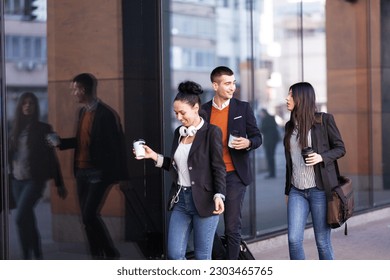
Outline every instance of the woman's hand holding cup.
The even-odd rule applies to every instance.
[[[157,161],[157,153],[153,151],[150,147],[146,145],[144,140],[142,139],[138,140],[133,142],[133,152],[135,156],[135,158],[139,160],[144,159],[150,158],[154,160],[155,161]]]

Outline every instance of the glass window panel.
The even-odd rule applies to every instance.
[[[23,21],[17,17],[5,17],[6,43],[6,54],[7,60],[5,65],[6,75],[7,129],[10,136],[17,126],[15,120],[21,111],[17,105],[19,99],[24,92],[31,92],[36,96],[35,110],[39,109],[38,119],[46,124],[48,120],[47,69],[43,67],[38,70],[36,61],[46,61],[46,22]],[[58,248],[53,236],[52,211],[51,181],[47,181],[34,187],[30,186],[33,191],[24,202],[20,201],[16,208],[11,208],[9,219],[9,259],[38,258],[55,258]],[[24,1],[19,0],[7,1],[6,15],[22,14]],[[34,235],[33,225],[34,221],[38,230],[37,242],[28,246],[22,245]],[[12,178],[9,189],[11,197],[19,197],[17,186]],[[25,176],[29,178],[28,173],[16,173],[14,164],[7,168],[14,171],[14,176]],[[43,147],[35,143],[32,150],[38,150]],[[28,203],[36,199],[36,204],[30,208]],[[36,36],[25,36],[20,34],[39,34]],[[42,152],[42,162],[48,154]],[[13,146],[17,141],[11,141],[9,147]],[[20,190],[25,190],[30,187],[26,185]],[[67,257],[57,255],[58,259]],[[28,170],[28,168],[22,168],[19,170]],[[27,212],[29,216],[21,215]],[[75,258],[68,254],[68,258]],[[49,252],[54,253],[47,257]],[[41,163],[35,162],[37,166]],[[27,234],[21,236],[23,232]]]
[[[22,50],[23,52],[22,57],[27,60],[32,58],[33,53],[32,52],[32,38],[30,37],[23,37],[22,40]]]
[[[42,39],[40,38],[34,38],[34,46],[33,50],[34,52],[34,56],[35,60],[37,60],[41,61],[42,59],[43,50],[42,47]]]
[[[6,60],[11,60],[12,58],[12,41],[10,36],[6,36],[5,39],[5,54]]]
[[[11,15],[22,15],[24,11],[24,0],[5,0],[5,13]]]
[[[20,37],[13,36],[9,36],[11,37],[12,45],[12,57],[15,58],[20,58],[21,56],[21,42]]]
[[[208,20],[215,28],[214,40],[208,49],[215,51],[217,65],[225,64],[234,70],[238,86],[236,97],[250,102],[256,114],[259,127],[262,123],[260,110],[264,108],[275,117],[280,137],[282,137],[284,125],[289,118],[289,113],[285,106],[285,99],[290,85],[301,80],[308,80],[315,86],[318,96],[318,105],[321,110],[327,109],[325,11],[325,1],[313,1],[269,0],[259,1],[233,0],[229,6],[227,2],[216,2],[215,14],[211,14]],[[265,144],[253,153],[253,166],[255,174],[255,182],[249,187],[244,201],[243,218],[243,235],[247,237],[266,234],[286,228],[286,210],[284,194],[284,175],[285,169],[283,142],[279,141],[276,146],[274,155],[275,167],[275,178],[267,178],[268,168]],[[205,38],[197,24],[185,19],[205,20],[203,16],[207,8],[201,1],[190,2],[197,7],[186,14],[177,13],[179,5],[183,5],[182,1],[172,1],[172,16],[177,27],[184,24],[179,20],[186,20],[186,30],[192,37]],[[212,63],[205,63],[206,53],[200,53],[191,43],[191,49],[183,49],[184,64],[199,72],[198,79],[209,94],[207,98],[213,95],[208,80],[209,72],[214,68]],[[189,75],[184,68],[178,69],[175,63],[171,74],[173,89],[180,79]],[[172,33],[171,43],[174,50],[185,45],[180,39],[181,34],[177,31]]]

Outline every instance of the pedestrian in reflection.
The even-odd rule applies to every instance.
[[[280,136],[277,124],[274,116],[270,115],[267,110],[263,108],[260,112],[261,121],[260,130],[263,136],[263,145],[265,152],[267,162],[268,174],[265,178],[275,178],[275,172],[276,168],[275,163],[275,152],[277,145],[280,140]]]
[[[304,82],[299,82],[291,86],[286,100],[287,108],[290,112],[290,119],[286,124],[284,142],[286,162],[286,179],[285,192],[287,204],[288,224],[288,239],[290,260],[306,259],[303,246],[304,232],[309,212],[311,215],[318,254],[320,260],[332,260],[334,256],[331,240],[331,229],[327,222],[327,201],[325,189],[338,185],[336,170],[333,162],[346,154],[344,144],[334,119],[333,115],[325,113],[316,113],[315,92],[311,84]],[[304,162],[301,152],[304,147],[310,147],[314,150]],[[326,125],[327,135],[323,132]]]
[[[24,259],[43,259],[40,235],[34,209],[39,200],[42,196],[48,180],[54,179],[58,195],[64,199],[67,194],[63,181],[59,164],[55,151],[47,142],[46,137],[53,131],[49,124],[39,121],[40,110],[38,100],[34,93],[28,92],[24,92],[20,97],[17,103],[14,121],[13,121],[9,144],[9,151],[11,186],[15,201],[17,206],[16,221],[17,229]]]
[[[241,101],[233,97],[236,90],[236,82],[234,74],[232,70],[225,66],[218,66],[211,72],[210,77],[213,89],[215,93],[213,99],[206,103],[202,106],[210,123],[218,126],[222,131],[222,136],[223,158],[227,173],[226,178],[226,194],[224,220],[225,230],[225,236],[227,240],[227,255],[224,254],[224,248],[218,236],[216,236],[213,252],[214,258],[238,259],[240,250],[241,240],[241,220],[242,216],[241,212],[244,198],[247,186],[252,183],[252,170],[250,162],[250,153],[262,144],[262,137],[258,127],[256,121],[252,108],[248,102]],[[234,134],[235,138],[228,146],[229,135]]]
[[[165,157],[155,152],[149,147],[145,145],[145,158],[150,158],[154,160],[157,167],[161,167],[172,172],[174,178],[171,190],[172,204],[173,209],[169,224],[168,239],[168,259],[185,259],[188,240],[193,231],[195,259],[211,259],[211,254],[214,236],[219,220],[219,216],[224,210],[225,178],[225,168],[222,157],[222,147],[221,130],[216,126],[207,123],[199,115],[201,101],[199,96],[203,91],[199,84],[191,81],[181,83],[178,87],[178,92],[174,100],[173,107],[176,117],[183,125],[175,130],[170,157]]]
[[[72,96],[76,97],[78,103],[84,104],[79,112],[76,137],[66,138],[52,137],[52,145],[57,146],[60,150],[75,149],[74,158],[74,173],[77,184],[77,191],[82,219],[91,254],[93,259],[118,259],[120,255],[114,244],[110,235],[100,215],[100,211],[112,185],[127,178],[127,171],[122,128],[117,113],[107,105],[97,98],[97,80],[91,73],[83,73],[74,77],[71,83],[71,90]]]

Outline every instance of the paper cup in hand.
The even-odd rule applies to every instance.
[[[228,145],[229,147],[234,149],[233,144],[232,146],[232,141],[234,141],[234,140],[239,138],[240,136],[239,137],[239,132],[234,130],[234,132],[233,130],[229,136]]]
[[[145,144],[145,141],[142,139],[138,139],[140,140],[136,140],[133,142],[133,146],[135,153],[135,155],[137,159],[141,159],[145,157],[145,149],[143,145]]]
[[[50,133],[46,135],[46,139],[49,144],[50,145],[54,147],[56,147],[60,145],[60,139],[58,135],[54,132],[52,133]]]
[[[301,153],[304,161],[306,165],[306,160],[309,155],[315,152],[314,151],[311,147],[306,147],[304,148],[303,148]]]

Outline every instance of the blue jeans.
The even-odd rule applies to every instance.
[[[41,241],[36,219],[34,209],[38,201],[42,196],[43,191],[45,187],[45,182],[39,182],[32,180],[20,180],[12,179],[12,190],[17,207],[16,221],[17,229],[24,259],[42,259],[42,254]]]
[[[315,187],[304,190],[300,190],[294,187],[292,187],[289,194],[287,210],[288,214],[288,239],[290,259],[295,260],[301,260],[305,259],[305,255],[303,246],[304,232],[309,213],[311,213],[315,238],[317,248],[320,261],[321,260],[332,260],[334,257],[331,241],[331,229],[327,223],[326,217],[327,215],[327,202],[325,192],[320,190]]]
[[[219,215],[214,215],[207,217],[200,217],[195,207],[193,200],[191,187],[187,188],[183,187],[179,195],[179,200],[174,207],[170,218],[168,236],[168,259],[178,260],[179,259],[185,259],[188,241],[192,230],[193,232],[194,248],[195,258],[199,260],[206,260],[211,259],[211,254],[214,236],[219,220]]]

